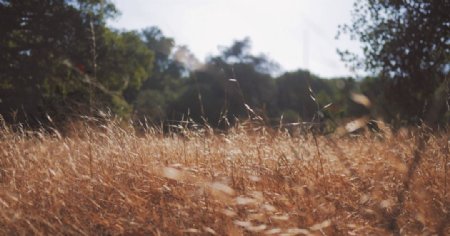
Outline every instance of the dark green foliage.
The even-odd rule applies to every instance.
[[[72,114],[86,113],[98,108],[110,107],[114,113],[124,116],[131,113],[132,108],[124,99],[128,94],[132,98],[144,81],[150,76],[153,60],[153,52],[142,42],[140,33],[134,32],[119,32],[106,28],[105,19],[117,14],[113,4],[108,1],[88,1],[84,0],[74,1],[35,1],[31,0],[19,1],[10,0],[0,2],[0,82],[0,113],[8,120],[24,121],[30,123],[41,121],[46,113],[63,120]]]
[[[61,62],[67,59],[82,60],[71,53],[66,53],[77,47],[77,39],[89,37],[83,29],[84,21],[78,10],[75,6],[64,1],[3,1],[0,5],[0,79],[2,85],[0,109],[3,114],[15,111],[21,116],[27,115],[31,117],[39,116],[44,108],[45,98],[56,93],[65,94],[70,92],[75,85],[67,86],[69,87],[54,85],[62,80],[70,85],[74,82],[70,80],[71,74],[66,70]]]
[[[228,48],[223,49],[222,54],[218,56],[209,58],[207,62],[203,67],[192,74],[190,78],[186,81],[188,88],[174,107],[177,114],[186,114],[188,110],[191,116],[196,120],[201,120],[204,118],[209,122],[216,125],[222,118],[232,122],[237,118],[248,118],[250,112],[246,106],[253,108],[260,115],[271,115],[276,103],[276,91],[275,82],[267,71],[262,70],[262,68],[269,68],[273,64],[262,56],[257,57],[249,54],[249,39],[236,42]]]
[[[122,116],[129,115],[132,109],[130,105],[136,98],[136,95],[143,83],[151,74],[153,66],[153,52],[147,48],[138,32],[117,32],[106,29],[103,34],[105,43],[98,48],[98,66],[97,79],[107,90],[113,92],[105,95],[113,96],[115,100],[112,100],[112,104],[105,103],[102,107],[111,105],[114,112]],[[105,101],[103,98],[97,102]]]
[[[396,118],[412,123],[417,123],[421,118],[432,124],[439,121],[444,122],[443,118],[446,110],[445,104],[448,99],[448,80],[450,53],[450,2],[446,0],[431,0],[409,1],[386,0],[382,1],[367,0],[363,1],[356,1],[353,13],[353,24],[342,27],[342,31],[359,40],[363,44],[364,60],[358,60],[348,52],[342,52],[343,58],[379,75],[381,81],[370,81],[376,87],[372,88],[384,92],[383,98],[389,102],[384,112],[388,119]]]
[[[305,71],[299,71],[291,73],[286,73],[276,80],[278,90],[277,95],[278,95],[277,106],[283,114],[285,110],[289,113],[295,112],[300,117],[304,120],[311,120],[314,116],[318,110],[316,103],[311,96],[309,89],[311,87],[314,91],[318,91],[319,89],[323,89],[323,85],[317,85],[318,80],[312,76],[309,72]],[[312,82],[315,82],[314,87]]]
[[[183,76],[187,76],[189,72],[188,68],[179,59],[184,55],[191,55],[189,51],[186,47],[175,48],[175,43],[173,39],[165,36],[159,28],[155,27],[151,27],[143,30],[141,34],[143,41],[148,49],[154,52],[155,56],[151,74],[143,84],[143,86],[134,94],[138,97],[134,102],[135,114],[137,119],[145,119],[154,123],[162,122],[168,119],[175,119],[173,109],[174,103],[178,100],[182,93],[188,89],[185,83]]]

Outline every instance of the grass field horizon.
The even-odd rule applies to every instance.
[[[194,130],[179,125],[177,133],[164,133],[154,127],[139,133],[131,126],[112,120],[95,127],[80,122],[69,125],[64,136],[55,130],[39,131],[14,130],[5,124],[0,132],[0,234],[44,234],[95,235],[128,234],[172,235],[346,235],[444,235],[450,233],[448,179],[448,131],[432,132],[424,128],[402,129],[394,133],[385,126],[382,134],[363,133],[357,137],[341,136],[334,134],[325,136],[312,133],[293,135],[286,130],[269,128],[248,123],[236,125],[226,132],[218,133],[207,127],[200,127]]]

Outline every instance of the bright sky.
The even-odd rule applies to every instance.
[[[358,44],[343,37],[339,40],[335,40],[339,24],[349,23],[351,18],[350,13],[354,0],[113,0],[122,14],[118,18],[108,22],[111,26],[122,29],[141,29],[151,26],[158,26],[166,36],[173,37],[178,45],[187,45],[197,58],[203,60],[209,55],[215,55],[219,53],[219,46],[230,46],[234,40],[250,37],[252,44],[252,53],[257,54],[263,53],[267,55],[273,60],[279,63],[284,71],[292,71],[298,69],[308,69],[315,74],[326,77],[354,75],[343,63],[336,52],[336,48],[358,50]]]

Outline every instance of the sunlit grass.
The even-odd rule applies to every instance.
[[[328,136],[316,136],[317,146],[312,135],[292,136],[287,132],[240,124],[226,133],[215,133],[208,128],[191,131],[180,126],[177,133],[163,134],[155,128],[138,135],[133,128],[110,121],[96,128],[82,123],[73,123],[63,135],[54,131],[28,132],[19,129],[15,133],[8,127],[2,128],[0,138],[0,234],[74,234],[78,235],[121,234],[177,235],[194,234],[240,235],[244,234],[271,235],[332,235],[441,234],[449,234],[449,216],[450,206],[447,169],[449,165],[448,133],[433,134],[423,130],[403,130],[395,134],[386,129],[383,135],[364,134],[357,138]],[[420,157],[413,174],[409,175],[416,155]],[[418,148],[419,141],[423,141],[423,148]]]

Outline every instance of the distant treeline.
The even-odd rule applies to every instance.
[[[279,124],[281,117],[284,122],[309,121],[313,120],[326,121],[327,129],[332,129],[338,121],[364,116],[396,123],[420,123],[429,105],[426,99],[408,108],[401,105],[402,98],[410,103],[408,96],[394,96],[398,88],[392,85],[392,81],[380,75],[360,79],[346,78],[323,79],[303,70],[285,73],[276,77],[272,76],[279,67],[264,55],[253,55],[249,53],[250,45],[249,39],[238,40],[228,47],[224,47],[219,55],[212,56],[203,63],[196,59],[186,46],[177,46],[172,38],[166,37],[156,26],[139,31],[128,31],[112,29],[106,25],[106,19],[117,15],[116,7],[108,1],[92,0],[36,0],[14,1],[0,1],[0,113],[7,122],[20,122],[36,125],[50,117],[56,122],[64,122],[80,115],[96,115],[99,110],[108,111],[118,116],[158,124],[189,118],[198,122],[206,122],[217,127],[225,128],[237,120],[257,116],[268,124]],[[447,123],[450,116],[443,104],[436,108],[437,119],[432,122]],[[370,99],[372,105],[364,107],[351,99],[353,93],[363,94]],[[431,92],[440,91],[436,96],[447,90],[448,84],[441,83]]]

